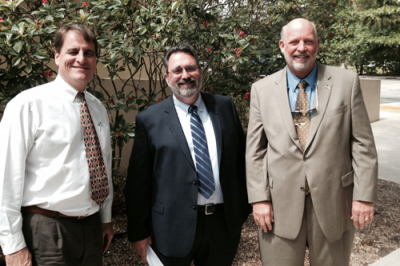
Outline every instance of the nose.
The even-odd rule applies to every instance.
[[[77,55],[76,60],[78,63],[83,64],[85,60],[85,56],[83,51],[80,51]]]
[[[306,47],[304,41],[300,41],[297,49],[299,52],[303,52],[306,51]]]
[[[182,71],[182,76],[181,77],[182,79],[186,79],[190,77],[190,75],[186,70],[184,67]]]

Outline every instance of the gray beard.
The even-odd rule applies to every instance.
[[[192,85],[191,87],[185,88],[179,88],[179,86],[176,82],[176,84],[172,85],[171,81],[170,84],[171,84],[170,87],[173,93],[183,98],[191,98],[197,94],[200,91],[202,84],[201,78],[198,87],[197,84]]]
[[[297,71],[302,72],[307,71],[311,66],[313,60],[312,59],[310,55],[310,60],[309,60],[305,63],[298,63],[286,53],[284,53],[284,56],[287,63],[290,64],[291,67]]]

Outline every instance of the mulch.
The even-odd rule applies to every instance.
[[[378,180],[378,200],[375,205],[375,217],[373,223],[365,229],[356,231],[351,258],[351,265],[356,266],[366,266],[380,259],[400,247],[400,185],[389,181]],[[114,213],[114,227],[116,235],[110,248],[104,256],[103,263],[104,266],[139,266],[144,265],[131,246],[127,239],[126,232],[126,217],[122,209]],[[235,266],[245,266],[262,265],[259,254],[256,226],[251,215],[243,227],[240,245],[233,264]],[[306,252],[304,265],[309,266],[308,257],[308,253]],[[4,258],[0,252],[0,266],[4,265]]]

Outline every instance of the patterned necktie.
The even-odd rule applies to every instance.
[[[189,113],[191,113],[191,118],[190,123],[195,156],[196,164],[196,170],[198,175],[199,187],[199,191],[205,198],[209,199],[213,193],[215,189],[214,179],[211,162],[209,154],[207,141],[203,124],[200,118],[197,113],[197,106],[191,105],[188,110]]]
[[[103,158],[101,148],[96,130],[92,121],[91,117],[86,100],[85,99],[84,93],[78,93],[77,97],[81,99],[80,105],[81,123],[85,146],[87,160],[89,168],[90,181],[91,185],[91,197],[100,207],[108,195],[109,191],[108,180]]]
[[[305,90],[307,86],[307,82],[303,80],[303,81],[299,82],[298,85],[299,90],[296,102],[296,109],[294,117],[294,122],[296,130],[301,146],[304,152],[307,139],[309,129],[310,125],[310,119],[309,102],[307,94]]]

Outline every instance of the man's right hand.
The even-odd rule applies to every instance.
[[[32,266],[32,259],[31,254],[28,249],[27,247],[24,248],[16,252],[5,256],[6,264],[8,266]]]
[[[255,222],[266,234],[268,230],[272,230],[272,222],[274,222],[274,217],[272,203],[269,201],[263,201],[261,202],[257,202],[252,204],[253,208],[253,214]]]
[[[135,242],[132,242],[132,246],[136,249],[138,254],[141,258],[144,263],[147,263],[147,245],[151,245],[152,243],[150,235],[149,237],[143,240]]]

